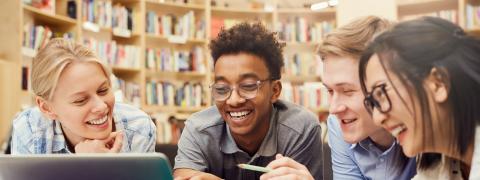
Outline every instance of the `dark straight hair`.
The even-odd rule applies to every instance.
[[[451,128],[452,136],[449,142],[450,150],[454,150],[464,155],[467,149],[474,141],[475,129],[480,120],[480,110],[476,109],[480,107],[480,65],[480,41],[468,35],[458,26],[446,20],[432,17],[425,17],[400,23],[390,30],[378,36],[368,47],[360,59],[359,66],[359,74],[362,90],[366,95],[366,66],[371,57],[375,54],[379,57],[382,67],[399,77],[400,81],[413,94],[409,100],[413,102],[413,98],[417,97],[419,101],[420,112],[411,112],[414,118],[416,113],[421,113],[423,132],[427,132],[427,127],[432,129],[432,112],[430,112],[427,92],[424,88],[423,84],[433,68],[438,69],[448,88],[448,94],[447,105],[450,109],[451,115],[448,122],[442,122],[444,128]],[[424,170],[433,166],[440,158],[439,154],[430,153],[421,155],[419,167]],[[435,143],[427,140],[424,135],[424,142]],[[406,100],[401,98],[405,105]],[[429,131],[432,136],[434,131]],[[399,94],[394,86],[394,90]]]

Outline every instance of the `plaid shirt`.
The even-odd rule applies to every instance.
[[[13,130],[11,146],[12,148],[12,154],[39,154],[72,153],[69,149],[59,121],[49,119],[42,115],[38,107],[33,107],[22,112],[13,120]],[[154,123],[148,115],[142,111],[132,106],[115,102],[113,113],[115,125],[115,129],[118,131],[123,131],[124,137],[121,152],[154,152],[156,140],[156,129]]]

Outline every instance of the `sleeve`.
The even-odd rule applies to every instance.
[[[201,146],[197,143],[202,142],[195,139],[195,136],[198,136],[198,133],[193,126],[191,122],[187,120],[185,126],[178,143],[178,149],[177,154],[175,158],[175,164],[174,169],[178,169],[183,168],[192,169],[204,172],[207,170],[207,165],[206,158],[201,150]]]
[[[25,114],[27,113],[21,113],[15,118],[13,122],[12,131],[11,150],[11,154],[15,155],[16,154],[34,154],[34,152],[30,151],[30,146],[34,146],[35,145],[30,142],[28,137],[32,137],[33,134],[32,134],[28,124],[28,115]]]
[[[329,116],[327,121],[328,133],[328,143],[331,149],[332,168],[333,174],[333,179],[340,179],[344,180],[355,179],[365,179],[360,170],[357,164],[350,155],[350,149],[351,144],[346,143],[343,139],[341,132],[340,126],[336,117],[331,115]]]
[[[322,157],[323,153],[322,149],[321,132],[321,127],[318,121],[314,115],[310,116],[304,116],[299,118],[309,118],[308,122],[316,122],[308,128],[306,128],[306,131],[297,141],[298,144],[294,145],[295,149],[284,155],[291,158],[301,164],[305,165],[311,174],[315,179],[323,179],[323,159]]]

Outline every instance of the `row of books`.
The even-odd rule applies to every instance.
[[[442,11],[437,11],[429,13],[422,14],[408,15],[400,17],[400,21],[415,19],[419,17],[425,16],[429,16],[442,18],[452,22],[453,23],[457,24],[459,23],[458,12],[457,10],[440,10]]]
[[[118,102],[123,102],[137,107],[140,108],[141,104],[140,90],[140,86],[138,83],[126,81],[117,77],[113,75],[111,77],[112,87],[113,91],[114,89],[115,100]]]
[[[109,65],[118,67],[135,68],[140,68],[140,49],[138,46],[128,45],[121,45],[114,41],[99,41],[93,38],[84,38],[83,44],[88,47],[95,51],[98,57],[104,62]]]
[[[313,22],[308,22],[305,18],[296,16],[298,17],[290,18],[285,22],[281,22],[277,25],[276,30],[279,34],[279,39],[284,41],[291,42],[320,42],[324,34],[325,34],[331,31],[335,28],[335,21],[326,21],[311,23]]]
[[[198,46],[194,46],[190,51],[186,51],[174,50],[170,48],[159,48],[161,49],[147,48],[146,51],[146,68],[152,70],[160,71],[179,72],[189,71],[192,72],[206,73],[206,67],[204,59],[203,49]]]
[[[318,82],[307,82],[303,84],[299,85],[286,82],[282,82],[282,88],[281,99],[298,104],[305,107],[314,109],[328,107],[328,92],[322,83]]]
[[[479,28],[480,26],[480,5],[475,5],[467,4],[466,9],[466,28],[468,29],[475,28]]]
[[[61,37],[69,39],[73,39],[74,34],[70,32],[65,33],[61,32],[55,31],[51,28],[49,26],[39,25],[35,25],[32,23],[26,23],[23,28],[23,36],[22,45],[23,47],[32,51],[36,51],[39,49],[44,47],[52,37]],[[35,55],[34,52],[32,55],[28,55],[33,57]]]
[[[157,130],[157,143],[162,144],[177,144],[181,134],[185,126],[184,121],[185,123],[185,119],[180,119],[173,115],[166,113],[156,113],[151,115],[153,121],[155,122]]]
[[[147,105],[171,106],[192,107],[200,107],[204,104],[202,101],[202,97],[204,97],[204,93],[203,86],[199,83],[191,83],[187,82],[182,85],[178,86],[172,83],[166,82],[157,82],[154,81],[146,83],[146,99]]]
[[[297,76],[309,76],[313,75],[320,76],[323,69],[323,62],[319,56],[313,53],[294,53],[292,54],[288,53],[284,53],[284,74],[288,75]]]
[[[205,34],[206,30],[205,21],[204,19],[196,19],[194,11],[190,11],[185,14],[181,16],[177,16],[172,14],[166,14],[160,15],[153,11],[148,11],[146,15],[147,23],[146,32],[152,34],[157,35],[161,35],[166,37],[173,36],[178,36],[191,39],[201,39],[205,38]]]
[[[103,27],[107,27],[124,29],[133,30],[132,9],[119,4],[112,5],[112,1],[96,0],[82,0],[82,17],[84,22],[90,22],[98,25]]]

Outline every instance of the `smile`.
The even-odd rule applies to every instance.
[[[403,132],[407,129],[404,125],[399,125],[401,126],[398,126],[390,131],[392,135],[396,138],[397,138],[399,134]]]
[[[230,116],[231,117],[236,120],[240,120],[251,114],[252,111],[251,110],[249,111],[241,111],[235,112],[231,111],[233,112],[228,112],[228,113]]]
[[[107,122],[108,118],[108,116],[104,116],[104,117],[100,119],[96,119],[88,121],[87,120],[87,124],[94,125],[101,125]]]
[[[343,124],[349,124],[357,120],[358,119],[343,119],[341,120]]]

